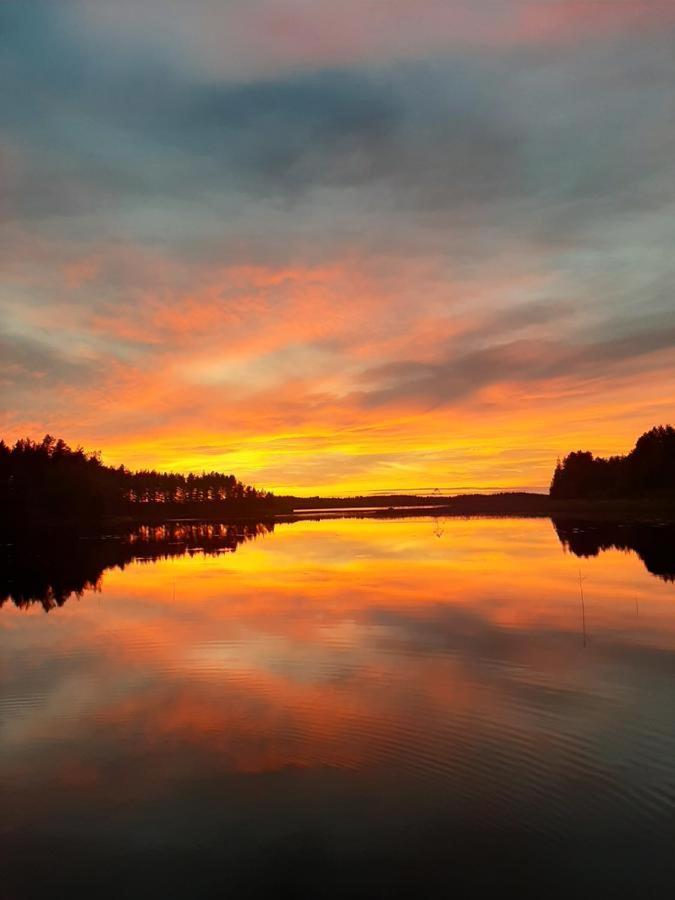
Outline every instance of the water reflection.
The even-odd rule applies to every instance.
[[[272,532],[275,526],[275,520],[265,522],[238,524],[183,522],[139,526],[116,534],[85,538],[66,533],[37,534],[6,537],[0,544],[0,608],[8,601],[23,609],[38,603],[46,611],[62,606],[71,595],[80,597],[87,590],[100,590],[101,578],[106,569],[123,568],[133,561],[152,561],[196,553],[208,555],[235,551],[239,545]],[[553,518],[554,528],[563,548],[582,558],[593,557],[604,551],[615,549],[635,553],[651,574],[667,581],[675,581],[675,523],[613,523]],[[427,520],[435,537],[442,538],[446,529],[446,521],[430,515]]]
[[[141,525],[124,532],[85,538],[69,532],[9,535],[1,545],[0,572],[0,607],[9,600],[22,609],[38,602],[46,611],[62,606],[71,595],[81,596],[86,590],[99,590],[103,571],[112,568],[124,569],[132,561],[152,561],[196,553],[208,555],[235,551],[240,544],[273,531],[274,522],[235,524],[217,523],[169,523],[158,525]]]
[[[136,561],[106,570],[99,592],[43,615],[40,607],[5,607],[0,618],[2,693],[0,704],[3,878],[7,896],[220,896],[371,897],[472,895],[482,888],[525,896],[666,896],[673,876],[672,827],[675,810],[675,625],[673,584],[650,576],[636,555],[614,549],[586,559],[564,552],[548,520],[448,520],[439,538],[432,519],[300,522],[275,528],[265,539],[238,541],[237,553],[167,553],[150,565],[143,538]],[[579,568],[584,579],[587,646],[583,646],[578,591]]]
[[[635,553],[642,561],[651,574],[668,581],[675,581],[675,525],[670,523],[610,523],[563,519],[553,519],[554,527],[563,546],[579,557],[589,557],[596,556],[602,551],[616,549]]]

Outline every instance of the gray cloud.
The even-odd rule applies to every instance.
[[[43,342],[26,335],[0,334],[0,379],[12,382],[16,388],[26,385],[30,390],[31,382],[44,379],[50,386],[81,380],[92,374],[98,368],[98,364],[90,360],[74,357],[59,351]]]
[[[9,187],[9,207],[18,216],[96,213],[102,216],[125,205],[157,202],[167,216],[179,215],[172,203],[202,202],[221,213],[244,215],[251,204],[309,200],[314,188],[367,188],[367,201],[352,198],[352,212],[357,222],[366,207],[409,214],[413,211],[438,224],[460,214],[462,224],[506,227],[553,240],[621,210],[651,210],[662,204],[673,167],[672,86],[675,70],[667,39],[624,38],[621,44],[600,41],[591,48],[558,48],[545,59],[535,50],[521,50],[517,55],[493,51],[489,60],[479,56],[338,71],[313,71],[243,84],[199,80],[175,60],[98,44],[87,45],[86,35],[75,35],[53,5],[34,4],[28,12],[10,4],[2,8],[3,30],[8,36],[0,69],[9,99],[5,130],[25,149],[35,171]]]
[[[63,284],[44,287],[49,269],[88,246],[125,242],[170,250],[172,260],[184,264],[186,282],[199,262],[313,263],[349,252],[381,266],[380,284],[392,294],[392,317],[401,295],[414,296],[414,286],[394,282],[409,260],[428,259],[437,290],[431,301],[420,292],[419,307],[450,308],[456,300],[444,298],[444,277],[477,282],[492,271],[544,275],[549,282],[533,301],[494,312],[492,299],[466,317],[475,320],[436,366],[412,358],[374,366],[364,374],[359,402],[372,407],[401,398],[428,406],[463,398],[498,380],[534,381],[573,373],[589,378],[673,346],[672,294],[675,193],[675,66],[672,29],[594,36],[576,44],[481,49],[406,62],[380,60],[378,65],[295,71],[244,83],[197,73],[180,53],[170,54],[141,35],[129,45],[78,26],[71,4],[0,4],[0,82],[3,86],[1,215],[6,226],[43,239],[23,262],[33,272],[46,268],[35,306],[64,298]],[[160,277],[111,264],[100,267],[92,286],[72,291],[72,301],[104,313],[142,301],[138,280]],[[46,380],[78,383],[85,364],[14,335],[3,342],[5,366],[15,371],[43,372]]]
[[[566,377],[573,378],[580,383],[593,379],[611,377],[620,365],[626,375],[626,366],[637,364],[652,354],[667,350],[675,350],[675,317],[671,315],[658,326],[643,331],[636,325],[627,335],[591,342],[578,338],[576,342],[564,337],[560,339],[515,339],[481,348],[465,349],[455,346],[446,360],[435,364],[421,363],[413,360],[390,363],[371,368],[361,375],[366,388],[355,397],[365,406],[372,407],[405,401],[430,408],[470,397],[489,385],[508,382],[531,383]]]

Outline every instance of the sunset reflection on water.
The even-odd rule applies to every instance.
[[[37,860],[44,866],[44,887],[81,878],[82,854],[114,874],[101,890],[146,877],[153,861],[163,860],[166,878],[235,879],[264,888],[269,866],[295,884],[298,853],[305,861],[302,878],[333,878],[341,890],[376,883],[403,890],[415,871],[436,885],[452,866],[461,875],[477,854],[491,860],[493,879],[519,880],[527,857],[536,850],[555,888],[563,848],[585,841],[585,851],[606,855],[627,839],[633,843],[635,865],[613,858],[617,883],[633,876],[648,858],[653,879],[663,876],[661,826],[673,818],[675,792],[673,687],[675,667],[675,587],[649,574],[636,554],[612,550],[582,559],[563,551],[549,520],[455,519],[439,523],[427,518],[391,521],[339,520],[288,523],[226,552],[144,560],[104,572],[98,591],[87,591],[46,615],[40,606],[1,609],[3,839],[14,879]]]

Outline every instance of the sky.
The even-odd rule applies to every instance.
[[[641,431],[675,419],[675,3],[658,0],[341,0],[2,0],[0,9],[0,433],[7,441],[49,433],[102,452],[105,462],[180,471],[223,470],[266,489],[299,493],[421,489],[546,489],[557,457],[579,448],[603,454],[628,451]]]

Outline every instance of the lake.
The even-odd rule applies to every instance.
[[[347,519],[241,526],[185,524],[139,529],[103,540],[55,538],[4,547],[0,613],[0,846],[3,900],[45,897],[428,897],[471,896],[483,889],[520,896],[669,897],[675,875],[675,595],[672,528],[556,523],[546,519],[446,519],[422,517],[389,520]]]

